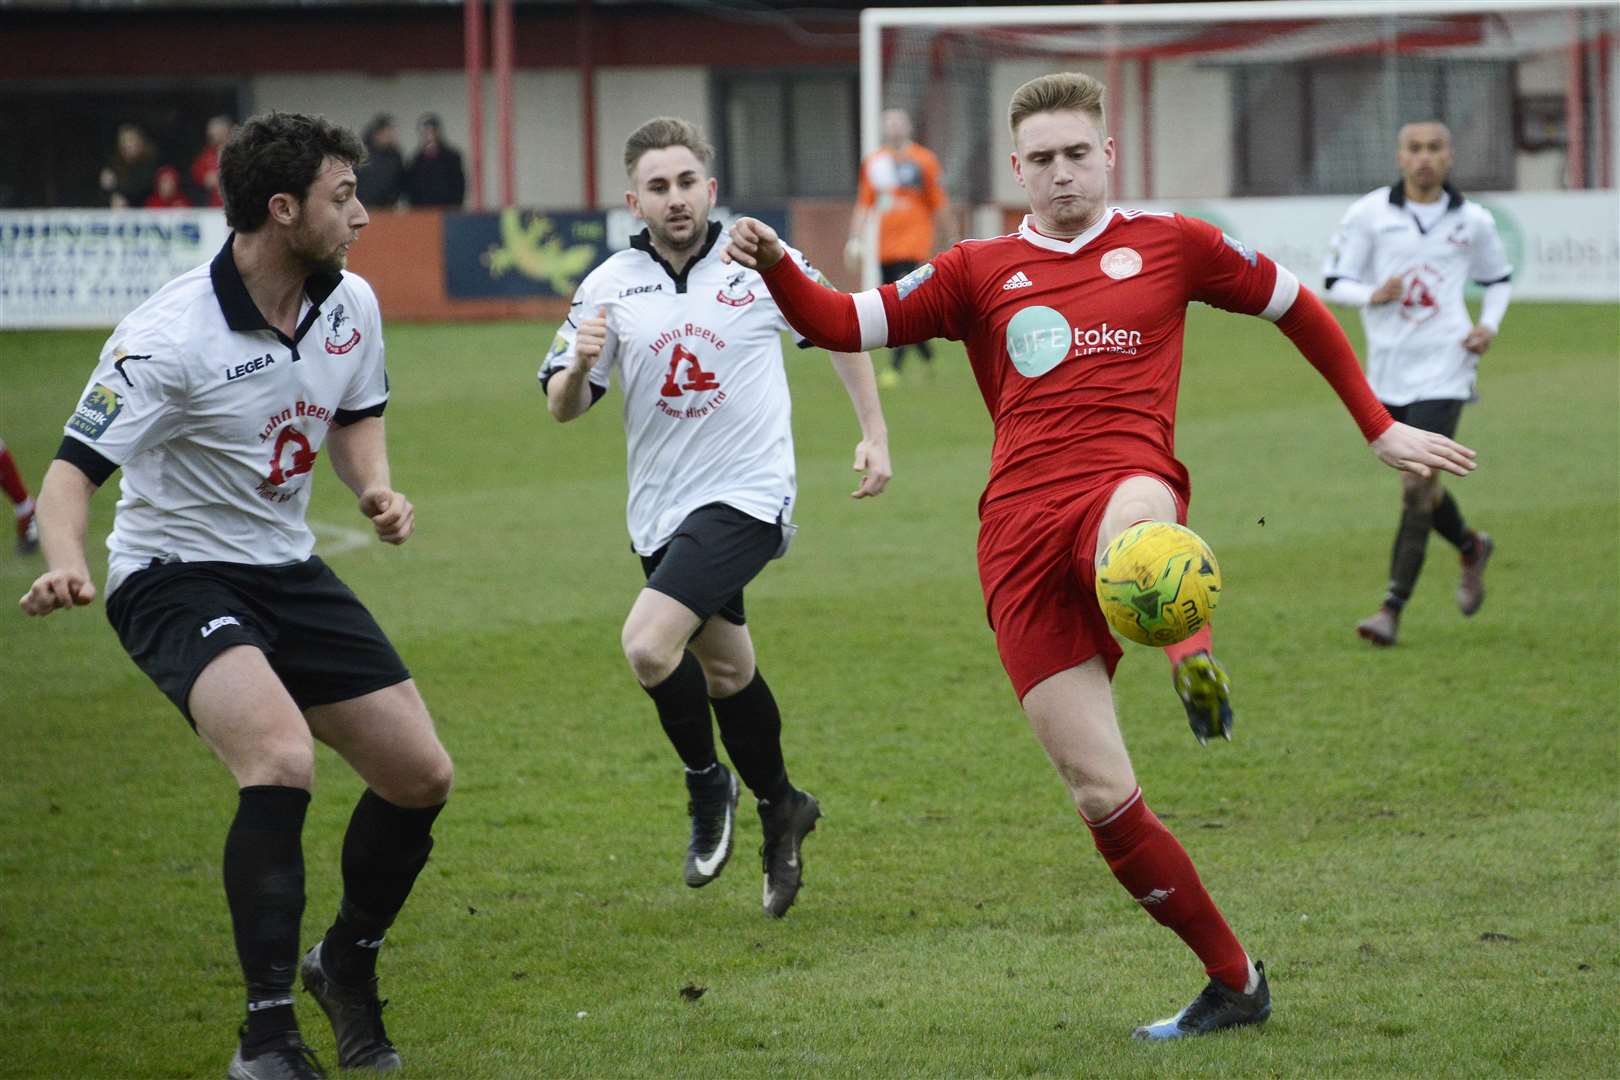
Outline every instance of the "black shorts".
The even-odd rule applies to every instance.
[[[411,676],[391,643],[359,600],[317,556],[300,563],[280,566],[257,566],[223,562],[161,562],[132,574],[109,596],[106,613],[127,653],[196,727],[187,702],[192,686],[206,665],[228,648],[244,644],[260,649],[300,710],[347,700],[402,682]]]
[[[668,543],[650,556],[640,556],[648,587],[665,594],[691,609],[702,621],[716,614],[739,626],[746,623],[743,590],[773,558],[785,553],[787,534],[783,524],[765,522],[723,503],[712,503],[695,510],[684,519]]]
[[[895,283],[899,281],[918,267],[919,263],[912,261],[893,261],[881,263],[880,268],[881,280],[883,284]]]
[[[1459,423],[1461,412],[1465,402],[1457,399],[1434,399],[1417,401],[1404,405],[1386,405],[1387,410],[1396,421],[1426,431],[1440,434],[1448,438],[1454,437]]]

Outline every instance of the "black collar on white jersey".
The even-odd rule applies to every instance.
[[[717,221],[709,221],[706,239],[702,246],[679,273],[658,253],[651,241],[650,230],[646,229],[631,239],[630,246],[646,253],[669,274],[675,284],[677,293],[685,293],[687,289],[687,278],[692,269],[711,251],[722,231],[722,224]]]
[[[271,329],[286,346],[296,349],[296,345],[320,316],[320,306],[342,282],[341,272],[316,274],[306,278],[304,290],[311,303],[311,308],[297,328],[295,336],[291,339],[267,322],[249,294],[233,256],[234,230],[210,265],[210,277],[216,297],[229,328],[236,333]]]
[[[1465,200],[1463,195],[1448,181],[1442,185],[1442,190],[1448,197],[1447,210],[1453,210],[1462,206]],[[1404,207],[1407,201],[1404,189],[1404,180],[1400,180],[1391,186],[1388,201],[1391,206]]]

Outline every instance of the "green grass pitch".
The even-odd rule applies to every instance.
[[[760,661],[783,706],[791,776],[821,797],[827,816],[806,847],[807,885],[790,917],[774,924],[759,913],[758,818],[746,811],[727,874],[700,892],[681,885],[685,794],[675,759],[618,651],[618,628],[641,579],[626,544],[619,394],[567,428],[549,420],[532,376],[552,329],[537,325],[392,326],[389,428],[395,479],[418,506],[418,535],[401,550],[368,543],[329,556],[401,647],[458,763],[458,781],[433,858],[382,959],[388,1021],[412,1076],[1592,1076],[1620,1061],[1620,903],[1617,876],[1620,392],[1614,308],[1523,304],[1512,309],[1459,436],[1481,452],[1478,474],[1453,485],[1467,519],[1497,536],[1488,603],[1471,621],[1454,610],[1455,556],[1437,537],[1397,649],[1373,652],[1352,631],[1379,600],[1398,511],[1398,479],[1370,456],[1330,391],[1270,325],[1194,307],[1180,404],[1179,451],[1195,477],[1191,523],[1219,554],[1227,585],[1214,630],[1235,685],[1236,742],[1198,748],[1158,653],[1130,645],[1116,684],[1119,712],[1150,802],[1183,840],[1244,942],[1271,970],[1276,1012],[1267,1028],[1185,1045],[1135,1045],[1130,1028],[1180,1007],[1204,982],[1192,955],[1133,905],[1108,874],[1016,706],[985,625],[972,554],[990,429],[959,348],[946,345],[933,373],[886,395],[896,479],[881,500],[850,501],[856,429],[841,386],[819,351],[791,356],[803,532],[748,593]],[[231,780],[121,651],[100,604],[40,622],[1,614],[0,1077],[218,1076],[229,1058],[242,999],[218,865],[234,802]],[[105,335],[15,332],[0,337],[0,431],[37,482]],[[324,750],[308,825],[306,943],[323,930],[337,901],[339,836],[360,785]],[[324,464],[311,514],[327,551],[365,524]],[[0,547],[0,591],[13,601],[38,568]],[[331,1035],[314,1003],[299,995],[306,1034],[331,1065]],[[100,578],[114,492],[95,501],[92,560]]]

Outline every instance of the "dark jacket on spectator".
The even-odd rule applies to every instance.
[[[412,206],[440,206],[458,208],[462,206],[465,194],[465,178],[460,153],[440,143],[433,152],[419,151],[411,162],[406,174],[405,191]]]
[[[367,161],[356,170],[358,198],[367,208],[387,208],[397,205],[404,190],[406,167],[402,156],[398,149],[392,147],[384,148],[367,146]]]
[[[129,160],[115,158],[108,166],[116,177],[115,193],[122,195],[129,207],[144,207],[154,190],[158,161],[151,155]]]

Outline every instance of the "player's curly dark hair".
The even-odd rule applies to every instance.
[[[327,157],[356,167],[366,159],[364,146],[354,133],[319,116],[273,111],[247,120],[222,148],[219,164],[219,179],[227,224],[239,232],[252,233],[268,220],[270,198],[277,194],[288,193],[303,201]]]

